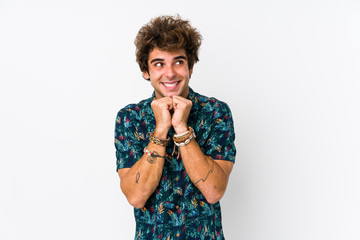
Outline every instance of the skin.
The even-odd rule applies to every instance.
[[[185,50],[181,49],[177,51],[163,51],[156,48],[150,52],[148,61],[149,71],[143,73],[144,78],[149,79],[154,89],[156,99],[152,101],[151,105],[156,121],[154,136],[161,138],[166,138],[171,125],[177,134],[183,133],[189,129],[187,123],[192,105],[192,101],[187,99],[189,92],[189,80],[193,70],[189,68]],[[221,199],[225,192],[230,174],[233,166],[233,162],[220,160],[213,160],[202,152],[195,139],[192,139],[189,144],[179,147],[185,169],[190,179],[202,193],[209,203],[213,204],[217,202]],[[145,153],[132,168],[118,169],[122,191],[131,205],[137,208],[142,208],[148,199],[155,190],[159,183],[161,178],[165,159],[157,156],[155,161],[148,161],[149,156]],[[156,151],[161,156],[165,156],[165,147],[149,142],[147,148],[152,151]]]

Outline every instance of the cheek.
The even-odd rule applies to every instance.
[[[157,79],[161,77],[161,72],[159,71],[152,71],[151,70],[150,75],[152,79]]]
[[[191,73],[191,72],[187,70],[185,71],[184,71],[183,75],[187,77],[190,77]]]

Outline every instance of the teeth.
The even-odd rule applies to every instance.
[[[165,86],[170,87],[176,86],[177,82],[172,83],[168,84],[170,83],[163,83]]]

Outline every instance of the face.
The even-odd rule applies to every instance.
[[[155,91],[155,97],[158,99],[164,97],[181,96],[185,98],[189,95],[189,80],[193,70],[188,68],[188,60],[184,49],[169,52],[167,51],[163,51],[155,47],[149,54],[148,65],[149,72],[143,72],[144,78],[148,79],[150,78],[151,83]]]

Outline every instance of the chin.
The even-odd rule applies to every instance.
[[[180,94],[177,92],[167,92],[163,95],[169,97],[177,96]]]
[[[176,93],[172,93],[168,94],[169,97],[178,96],[178,94]]]

